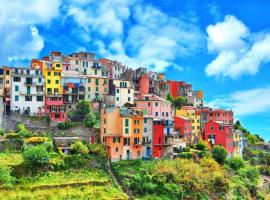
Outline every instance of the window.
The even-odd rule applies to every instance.
[[[60,118],[60,114],[55,114],[55,118],[58,119]]]
[[[147,128],[144,128],[144,132],[146,133],[147,132]]]
[[[19,91],[19,85],[18,87],[16,84],[15,89],[16,92]]]
[[[106,124],[106,119],[104,119],[104,124]]]
[[[95,72],[95,75],[97,75],[97,70],[93,71]]]
[[[129,102],[131,100],[129,96],[128,99]]]
[[[41,102],[43,102],[43,96],[37,96],[36,99],[36,101]]]
[[[155,102],[155,106],[157,107],[158,106],[158,102]]]
[[[30,94],[31,92],[31,88],[29,87],[27,87],[27,94]]]
[[[90,86],[89,88],[88,86],[88,92],[92,91],[91,90]]]
[[[47,93],[50,94],[52,93],[52,88],[47,88]]]
[[[115,98],[118,100],[116,101],[119,101],[119,97]]]
[[[32,101],[32,96],[25,96],[25,101]]]
[[[155,116],[158,116],[158,112],[155,112]]]
[[[148,107],[150,107],[151,103],[149,101],[148,103]]]
[[[19,101],[19,96],[15,96],[15,101]]]
[[[130,89],[128,89],[128,94],[130,94]]]
[[[89,77],[88,79],[88,83],[91,83],[91,79]]]
[[[106,128],[104,128],[104,134],[106,134]]]
[[[99,80],[97,79],[95,79],[96,86],[97,85],[99,84]]]
[[[119,89],[118,90],[117,88],[116,93],[119,93]]]
[[[47,72],[47,75],[50,76],[51,76],[51,72]]]
[[[50,78],[49,80],[48,78],[47,83],[50,84],[51,82]]]
[[[15,82],[20,82],[21,80],[21,78],[19,77],[14,77],[13,80]]]
[[[38,83],[41,83],[42,82],[42,78],[38,78]]]
[[[59,84],[59,80],[55,80],[55,84]]]
[[[96,88],[96,92],[98,92],[99,91],[97,86]]]
[[[118,147],[116,147],[115,150],[115,152],[118,152]]]
[[[144,118],[144,123],[147,123],[147,118]]]
[[[125,127],[128,127],[129,125],[129,120],[127,119],[125,119]]]
[[[54,88],[54,93],[58,93],[58,88]]]
[[[140,141],[139,138],[134,138],[134,144],[139,144]]]
[[[61,64],[56,64],[56,67],[59,68],[61,67]]]
[[[129,133],[129,129],[127,128],[125,128],[125,134],[128,134]]]
[[[124,145],[129,146],[130,144],[130,138],[124,138]]]
[[[214,130],[214,127],[212,126],[211,125],[210,130]]]

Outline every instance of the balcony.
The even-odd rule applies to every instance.
[[[33,85],[35,83],[32,81],[25,81],[24,84],[27,85]]]
[[[140,143],[133,143],[132,146],[137,146],[135,147],[142,146],[142,143],[138,142]]]

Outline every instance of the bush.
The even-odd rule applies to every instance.
[[[0,128],[0,136],[3,136],[5,132],[4,130]]]
[[[184,147],[180,150],[183,152],[190,152],[191,148],[190,150],[190,147]]]
[[[183,152],[179,154],[180,159],[181,158],[185,158],[190,159],[192,158],[192,154],[188,152]]]
[[[45,142],[49,139],[46,137],[31,137],[27,139],[26,138],[26,142],[32,144],[36,145],[34,144],[40,144]]]
[[[40,166],[45,165],[49,162],[50,158],[49,154],[46,149],[43,145],[37,145],[39,146],[34,146],[26,147],[24,151],[23,152],[23,157],[26,163],[32,166]]]
[[[213,158],[219,163],[222,164],[224,163],[226,159],[227,153],[226,149],[222,146],[214,146],[213,150],[212,151]]]
[[[14,132],[5,134],[5,138],[12,139],[21,139],[21,136],[16,133],[12,133]]]
[[[71,145],[70,148],[72,153],[76,154],[80,154],[85,155],[89,153],[89,151],[86,145],[84,145],[81,141],[77,141]]]
[[[60,130],[66,130],[73,127],[73,123],[69,122],[63,122],[65,123],[61,122],[57,124],[57,128]]]
[[[19,135],[24,138],[27,138],[32,137],[32,132],[26,129],[25,125],[21,123],[17,125],[17,131],[18,135]]]
[[[235,157],[231,158],[228,162],[229,167],[232,169],[237,171],[238,170],[244,167],[245,167],[245,163],[243,159],[239,157]]]
[[[103,159],[107,158],[107,152],[105,147],[101,144],[90,144],[88,145],[87,145],[90,154],[93,154]]]
[[[196,149],[199,150],[203,151],[208,149],[208,144],[207,146],[206,142],[202,141],[199,141],[197,145],[196,143]]]
[[[13,184],[15,180],[15,178],[11,176],[11,169],[8,167],[4,165],[0,164],[0,186],[11,187]]]
[[[64,157],[65,167],[70,168],[80,168],[84,167],[87,163],[87,160],[83,158],[81,157],[83,156],[77,155],[68,155]]]

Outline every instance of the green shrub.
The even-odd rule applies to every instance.
[[[84,167],[87,163],[87,160],[80,155],[68,155],[64,157],[65,167],[70,168],[80,168]]]
[[[190,147],[183,147],[181,150],[181,152],[190,152],[191,148],[190,150]]]
[[[17,125],[17,131],[18,135],[19,135],[24,138],[27,138],[32,137],[32,132],[26,129],[25,125],[21,123]]]
[[[212,151],[213,158],[219,163],[222,164],[224,163],[226,159],[227,153],[226,149],[222,146],[214,146],[213,150]]]
[[[4,165],[0,164],[0,186],[11,187],[13,184],[15,180],[15,178],[11,176],[11,169],[8,167]]]
[[[230,168],[234,170],[238,170],[244,167],[245,167],[245,163],[243,159],[239,157],[231,157],[233,158],[229,159],[228,164]]]
[[[5,134],[5,138],[12,139],[21,139],[21,136],[19,134],[15,133],[11,132],[13,133],[9,133]]]
[[[206,142],[202,141],[199,141],[197,145],[196,143],[196,149],[198,150],[202,150],[203,151],[208,149],[208,144],[207,146]]]
[[[23,157],[26,163],[30,165],[31,166],[40,166],[48,164],[50,157],[48,152],[44,146],[42,145],[37,145],[39,146],[34,146],[26,147],[23,152]]]
[[[0,136],[3,136],[5,132],[4,130],[0,128]]]
[[[200,151],[196,154],[200,157],[198,158],[205,158],[203,157],[210,158],[211,157],[211,153],[208,151]]]
[[[70,148],[72,153],[76,154],[80,154],[85,155],[89,153],[89,151],[86,145],[84,145],[81,141],[77,141],[71,145]]]
[[[60,130],[66,130],[73,127],[73,123],[71,122],[70,122],[66,121],[68,122],[63,122],[65,123],[61,122],[57,124],[57,128]]]
[[[107,152],[105,147],[101,144],[90,144],[88,145],[87,145],[90,154],[94,154],[94,155],[98,156],[103,159],[107,158]]]
[[[62,170],[66,169],[66,165],[64,160],[63,157],[64,156],[62,156],[57,153],[53,152],[51,153],[50,154],[50,164],[52,169],[55,170]]]
[[[189,152],[183,152],[179,154],[180,159],[181,158],[185,158],[190,159],[193,157],[191,153]]]

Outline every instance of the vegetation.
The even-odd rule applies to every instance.
[[[258,135],[257,134],[253,134],[241,125],[240,121],[239,120],[237,121],[236,122],[234,126],[234,129],[239,130],[241,130],[243,133],[245,138],[247,138],[249,144],[255,144],[260,143],[265,141]]]
[[[26,163],[31,166],[34,167],[41,166],[49,163],[49,161],[50,157],[48,152],[45,146],[43,145],[39,145],[37,146],[30,146],[25,148],[23,152],[23,157]]]
[[[80,154],[85,155],[89,153],[88,147],[85,145],[80,141],[76,141],[76,142],[72,144],[70,148],[72,153],[76,154]]]
[[[173,101],[173,104],[175,108],[179,109],[183,106],[186,105],[186,98],[184,97],[178,96],[180,97],[176,97]]]
[[[218,163],[222,164],[224,163],[226,159],[227,153],[226,149],[222,146],[214,146],[213,151],[212,149],[213,157]]]

